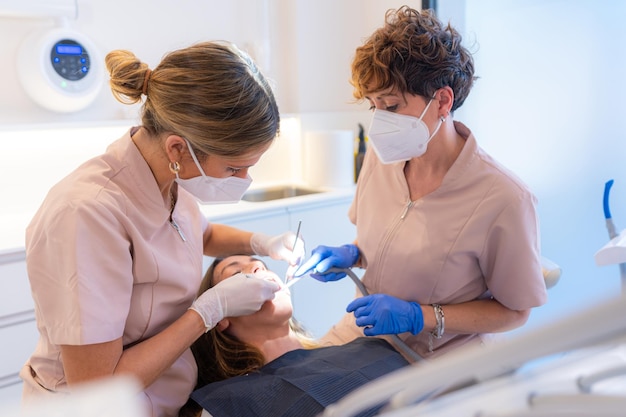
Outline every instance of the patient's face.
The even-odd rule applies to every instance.
[[[214,271],[214,284],[215,284],[238,273],[253,274],[257,274],[273,278],[280,281],[274,273],[268,270],[265,264],[260,260],[251,256],[243,255],[235,255],[224,258],[215,268]]]
[[[284,286],[282,280],[273,272],[268,270],[265,264],[260,259],[245,255],[228,256],[215,267],[213,281],[216,284],[238,273],[253,274],[259,278],[270,280],[279,283],[282,289],[275,293],[275,299],[266,302],[258,312],[246,317],[259,316],[269,317],[276,316],[276,318],[287,316],[291,317],[293,310],[291,299],[291,295],[287,287]]]

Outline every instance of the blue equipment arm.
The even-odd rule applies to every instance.
[[[613,178],[605,183],[604,193],[603,200],[603,206],[605,219],[610,219],[611,217],[609,202],[609,197],[611,188],[614,182]]]

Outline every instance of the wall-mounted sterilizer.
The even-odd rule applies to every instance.
[[[64,27],[49,30],[42,33],[35,33],[26,38],[19,47],[17,61],[17,73],[23,88],[34,101],[43,107],[56,112],[72,112],[80,110],[89,105],[96,97],[102,86],[103,73],[101,56],[94,43],[82,34]]]

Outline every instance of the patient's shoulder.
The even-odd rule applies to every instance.
[[[326,406],[339,400],[349,392],[381,376],[407,365],[407,361],[386,341],[378,338],[360,338],[346,344],[307,350],[301,349],[288,352],[255,372],[210,384],[193,392],[192,398],[212,415],[233,416],[249,415],[274,417],[297,415],[298,417],[315,416],[322,412]],[[268,392],[273,394],[270,402],[267,396]]]

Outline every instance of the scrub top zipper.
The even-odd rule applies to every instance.
[[[403,212],[400,218],[402,221],[406,216],[408,212],[408,211],[412,206],[414,202],[409,199],[408,203],[407,203]]]
[[[176,200],[174,194],[170,191],[171,206],[170,210],[170,214],[169,221],[172,227],[177,231],[183,242],[186,242],[186,239],[180,227],[176,222],[173,217],[173,215],[175,207]]]
[[[181,229],[174,219],[172,218],[171,217],[170,222],[171,226],[177,231],[181,238],[183,242],[186,242],[186,239]]]
[[[378,266],[382,265],[382,259],[383,259],[388,247],[388,242],[392,240],[396,233],[397,229],[398,229],[408,213],[409,209],[414,205],[414,201],[411,201],[409,198],[403,209],[399,218],[390,226],[381,243],[379,246],[381,249],[378,255]],[[378,287],[380,280],[381,275],[380,271],[374,271],[374,276],[377,276],[375,284]]]

